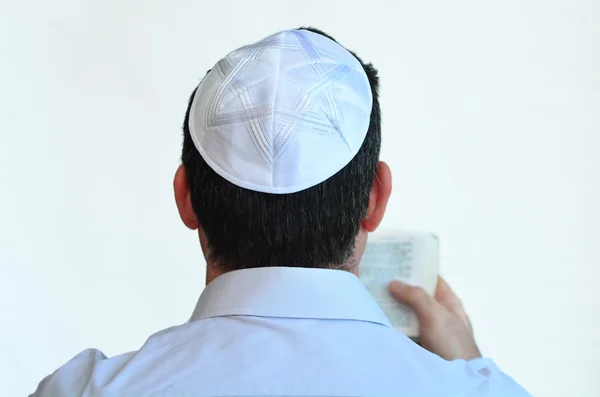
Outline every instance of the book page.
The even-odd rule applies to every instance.
[[[389,292],[389,283],[396,278],[412,285],[422,286],[428,293],[433,294],[436,288],[439,271],[439,244],[437,236],[433,234],[403,233],[394,233],[396,234],[374,235],[370,236],[360,265],[360,278],[386,315],[395,329],[410,337],[417,338],[419,333],[419,325],[417,316],[411,309],[395,300]]]

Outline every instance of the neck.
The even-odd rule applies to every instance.
[[[361,229],[357,236],[353,252],[349,259],[341,266],[330,267],[330,269],[338,269],[347,271],[359,277],[359,265],[367,240],[368,233],[363,229]],[[214,262],[207,260],[206,275],[206,285],[221,275],[227,272],[220,269]],[[200,239],[202,248],[206,258],[207,258],[208,246],[206,238],[200,228]]]
[[[206,285],[207,285],[216,278],[225,273],[227,272],[220,270],[212,263],[207,262],[206,273]]]

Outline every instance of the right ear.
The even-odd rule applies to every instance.
[[[378,165],[376,177],[371,190],[368,208],[366,217],[362,221],[362,226],[369,232],[375,231],[381,222],[385,212],[392,189],[392,180],[391,171],[388,165],[381,160]]]
[[[190,229],[195,230],[199,228],[199,223],[191,202],[191,196],[185,168],[182,163],[177,170],[173,181],[174,189],[175,199],[180,216],[184,224]]]

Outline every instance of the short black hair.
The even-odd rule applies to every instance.
[[[379,82],[377,70],[370,63],[366,64],[355,54],[351,52],[363,66],[369,81],[373,99],[369,127],[364,141],[355,157],[342,169],[324,182],[299,192],[288,194],[271,194],[249,190],[230,183],[215,172],[204,160],[194,145],[188,125],[190,110],[195,91],[191,94],[183,126],[182,162],[186,170],[193,208],[207,239],[209,260],[215,263],[224,271],[267,266],[328,268],[342,269],[352,254],[361,222],[366,215],[371,189],[375,179],[381,144],[381,117],[378,96]],[[317,29],[310,27],[300,28],[319,34],[335,41],[332,37]]]

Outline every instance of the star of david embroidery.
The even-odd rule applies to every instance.
[[[344,63],[335,55],[315,47],[309,38],[299,31],[290,31],[285,34],[294,34],[295,42],[284,41],[283,35],[272,36],[252,45],[241,48],[246,54],[234,63],[229,55],[214,67],[223,79],[208,104],[206,114],[207,130],[234,124],[245,124],[255,146],[263,159],[270,168],[285,150],[294,134],[300,127],[305,131],[340,139],[348,145],[340,126],[342,115],[335,101],[332,88],[336,82],[345,78],[352,72],[352,68]],[[274,107],[269,104],[255,104],[252,85],[261,81],[248,82],[240,77],[251,62],[260,62],[260,57],[267,48],[273,48],[299,51],[308,58],[312,69],[317,77],[313,84],[302,89],[302,93],[293,105],[276,103]],[[234,99],[239,99],[242,104],[242,110],[221,112],[226,97],[231,98],[232,94]],[[271,121],[275,116],[281,127],[274,131],[269,131],[264,122]],[[322,104],[319,112],[312,110],[313,105],[321,98],[325,99],[328,108],[324,110]],[[325,68],[326,62],[320,62],[326,58],[333,59],[332,67]],[[284,74],[281,78],[288,78],[290,82],[295,83],[292,79]]]

